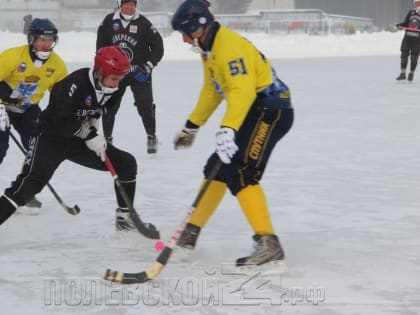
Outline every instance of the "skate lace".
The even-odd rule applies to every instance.
[[[198,236],[199,231],[193,228],[189,228],[187,227],[183,232],[178,240],[178,245],[182,245],[180,246],[187,245],[194,245]]]
[[[251,255],[256,255],[260,254],[264,252],[266,246],[265,245],[263,241],[263,239],[261,239],[257,241],[253,244],[253,250]]]

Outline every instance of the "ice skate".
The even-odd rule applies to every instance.
[[[157,153],[157,149],[158,141],[156,136],[154,135],[148,135],[147,138],[147,153],[149,154],[153,154]]]
[[[284,263],[284,252],[276,235],[254,235],[253,238],[255,242],[254,247],[254,252],[249,256],[237,259],[236,263],[236,267],[241,271],[245,272],[250,271],[257,271],[260,269],[274,268],[280,271],[284,271],[286,267]],[[261,265],[267,268],[256,268]]]
[[[183,249],[192,250],[194,249],[201,230],[201,228],[193,224],[189,223],[186,226],[177,242],[177,246],[183,248]]]
[[[136,230],[136,228],[130,216],[130,213],[128,209],[121,208],[117,208],[116,213],[116,223],[115,223],[117,232],[118,231],[129,231]]]
[[[42,203],[34,197],[23,206],[17,208],[16,213],[26,215],[31,215],[35,216],[40,214],[41,206],[42,208]]]
[[[407,81],[412,82],[414,78],[414,72],[409,72],[407,79]]]
[[[406,74],[405,72],[401,72],[400,74],[396,79],[396,80],[401,82],[402,81],[406,80]]]

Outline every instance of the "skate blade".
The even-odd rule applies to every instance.
[[[176,246],[174,249],[174,250],[177,254],[178,258],[181,262],[190,262],[191,258],[191,257],[193,254],[194,249],[192,248],[182,247]]]
[[[19,206],[15,212],[16,213],[22,215],[38,216],[40,213],[41,208],[37,207],[33,207],[21,206],[20,208]]]
[[[239,273],[249,274],[262,273],[266,275],[282,274],[283,273],[287,272],[288,268],[284,260],[278,260],[274,261],[271,261],[267,263],[260,265],[249,265],[236,267],[236,271]]]

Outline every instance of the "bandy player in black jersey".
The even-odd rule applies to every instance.
[[[419,56],[420,50],[420,0],[414,0],[414,8],[408,12],[404,21],[396,25],[399,29],[405,29],[405,35],[402,41],[400,51],[401,49],[401,70],[400,75],[395,79],[398,81],[407,80],[411,82],[414,78],[414,74],[417,66],[417,61]],[[407,77],[406,75],[406,70],[408,63],[409,55],[410,57],[410,71]]]
[[[98,28],[96,46],[97,50],[105,46],[113,45],[117,45],[127,53],[130,59],[131,67],[130,72],[121,82],[119,91],[113,96],[110,102],[114,103],[113,110],[105,114],[102,119],[104,135],[110,143],[114,140],[112,136],[115,118],[125,92],[128,87],[131,89],[134,99],[134,104],[142,120],[145,132],[147,135],[147,154],[153,154],[157,153],[158,140],[156,134],[156,110],[153,96],[152,85],[153,70],[162,58],[164,53],[164,49],[162,37],[158,31],[147,18],[138,11],[137,6],[137,0],[117,0],[118,9],[114,12],[107,15]]]
[[[102,114],[111,108],[107,102],[118,89],[120,81],[130,72],[130,61],[125,52],[117,46],[107,46],[97,51],[93,68],[83,68],[75,71],[56,84],[52,89],[48,105],[40,115],[36,136],[31,138],[22,171],[7,189],[0,198],[0,225],[4,222],[15,212],[16,208],[23,205],[41,190],[49,181],[60,164],[66,159],[86,167],[103,171],[108,171],[104,162],[106,154],[113,165],[120,180],[132,203],[136,186],[137,164],[135,158],[129,153],[121,150],[106,142],[105,137],[97,132],[97,123]],[[130,229],[136,229],[129,215],[129,210],[117,188],[116,195],[118,205],[116,223],[117,230]]]

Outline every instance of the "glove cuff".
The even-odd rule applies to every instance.
[[[234,137],[236,133],[236,132],[233,128],[225,126],[221,126],[219,132],[222,132],[226,134],[230,135]]]
[[[152,62],[151,61],[147,61],[145,64],[150,70],[151,72],[153,70],[154,66]]]
[[[181,130],[184,130],[182,131],[190,135],[195,135],[197,134],[199,129],[197,128],[185,128],[185,127]]]
[[[85,139],[85,141],[89,140],[97,136],[98,135],[97,133],[97,129],[94,127],[92,126],[88,129],[90,129],[90,132],[89,133]]]
[[[189,120],[187,120],[185,124],[185,128],[188,129],[197,129],[201,126],[195,124]]]

